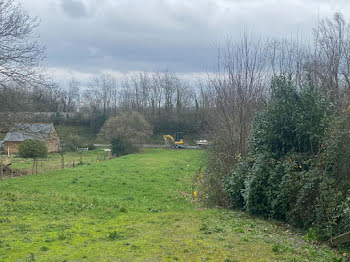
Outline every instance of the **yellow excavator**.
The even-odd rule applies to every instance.
[[[164,138],[165,144],[166,146],[170,146],[172,148],[185,148],[184,143],[183,136],[183,132],[176,132],[175,140],[174,137],[171,135],[163,135],[163,140]]]

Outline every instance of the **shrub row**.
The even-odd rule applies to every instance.
[[[252,214],[286,221],[296,227],[307,229],[312,228],[320,239],[326,239],[330,237],[350,230],[350,199],[349,195],[350,183],[350,110],[335,118],[330,113],[330,105],[325,98],[310,84],[297,89],[290,80],[282,76],[275,79],[272,84],[272,98],[267,109],[255,118],[250,144],[249,154],[237,165],[226,181],[226,191],[232,208],[243,209]]]

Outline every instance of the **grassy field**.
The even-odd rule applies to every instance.
[[[193,150],[181,150],[147,149],[141,153],[70,169],[0,181],[0,261],[227,261],[342,261],[340,256],[329,248],[317,246],[305,240],[305,236],[293,232],[284,225],[250,217],[242,213],[218,209],[207,210],[200,207],[192,195],[192,178],[205,159],[205,151]]]
[[[91,151],[71,152],[64,153],[64,164],[65,168],[70,168],[79,165],[80,161],[84,164],[91,164],[96,162],[105,160],[109,158],[107,153],[102,149],[96,149]],[[38,159],[38,173],[53,171],[61,169],[61,155],[58,153],[51,153],[53,154],[48,154],[47,158],[42,159]],[[33,160],[29,158],[23,158],[16,156],[12,156],[0,155],[0,163],[7,164],[11,163],[11,167],[17,169],[25,170],[31,173],[33,168]],[[37,172],[35,168],[34,173]]]

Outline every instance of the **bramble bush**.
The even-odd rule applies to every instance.
[[[307,229],[311,228],[321,240],[344,232],[350,230],[350,200],[348,196],[350,187],[350,164],[348,160],[350,156],[350,110],[331,121],[330,106],[325,98],[310,84],[300,88],[295,87],[290,79],[281,76],[274,79],[272,83],[272,95],[270,105],[254,120],[249,153],[235,168],[226,181],[226,191],[232,208],[243,209],[254,215],[260,215],[286,221],[296,227]]]

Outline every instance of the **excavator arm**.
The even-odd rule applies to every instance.
[[[169,146],[173,148],[185,148],[183,144],[184,144],[183,137],[183,133],[181,132],[177,132],[176,136],[176,140],[172,135],[163,135],[163,139],[164,139],[166,147],[167,146]]]
[[[175,139],[170,135],[163,135],[163,138],[165,142],[165,144],[170,145],[176,144],[175,143]]]

